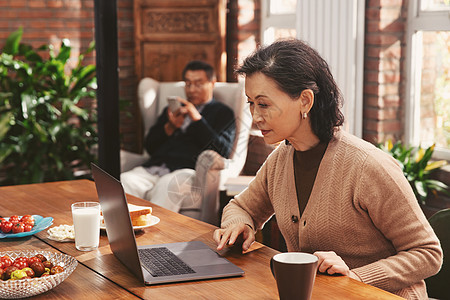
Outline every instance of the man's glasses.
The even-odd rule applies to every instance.
[[[203,87],[208,83],[209,83],[209,81],[203,82],[190,82],[186,81],[185,84],[185,88],[189,88],[193,87],[197,89],[199,89]]]

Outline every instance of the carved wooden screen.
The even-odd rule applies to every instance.
[[[205,60],[215,67],[219,81],[226,81],[226,55],[225,51],[226,13],[226,0],[134,0],[136,52],[135,64],[138,80],[144,77],[151,77],[160,81],[174,81],[182,79],[181,72],[186,63],[193,59]]]

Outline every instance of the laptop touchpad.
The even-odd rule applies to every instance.
[[[176,255],[186,263],[191,266],[214,265],[227,263],[227,260],[221,257],[213,251],[208,249],[204,249],[200,250],[194,250],[188,251],[184,250],[182,253],[178,253],[174,252]]]

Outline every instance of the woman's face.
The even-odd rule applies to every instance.
[[[301,119],[301,103],[300,99],[293,99],[287,94],[279,89],[275,82],[272,79],[261,73],[256,73],[246,77],[245,84],[245,90],[253,119],[254,124],[260,129],[266,143],[271,144],[279,142],[286,139],[291,142],[301,140],[302,136],[306,121]]]

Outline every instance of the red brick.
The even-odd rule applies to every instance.
[[[402,47],[401,46],[400,41],[396,41],[395,43],[389,46],[381,52],[381,58],[400,58],[401,56]]]
[[[364,93],[370,95],[377,95],[381,96],[392,95],[396,95],[398,94],[399,86],[398,84],[383,84],[377,83],[371,84],[373,83],[369,84],[364,85]]]
[[[374,71],[378,71],[380,67],[380,62],[379,58],[375,59],[367,58],[366,56],[364,63],[364,68],[365,70]]]
[[[366,20],[379,20],[380,16],[380,10],[379,8],[367,7],[365,11],[365,16]]]
[[[33,8],[45,8],[46,6],[46,5],[45,1],[29,1],[28,3],[28,7]]]
[[[379,96],[379,87],[378,83],[374,83],[376,84],[365,84],[363,90],[364,94],[377,96],[378,94]]]
[[[371,33],[402,33],[405,31],[405,27],[406,25],[404,21],[398,20],[394,21],[390,20],[368,20],[366,24],[366,32],[370,34]]]
[[[397,35],[393,34],[373,34],[371,35],[366,35],[365,40],[365,44],[384,46],[393,44],[402,39],[401,38],[401,37]]]
[[[94,2],[96,1],[84,1],[83,3],[83,7],[87,8],[94,9],[94,5],[95,7]],[[122,2],[123,1],[118,1],[118,3]]]
[[[378,46],[367,46],[366,49],[366,53],[365,57],[374,58],[380,58],[380,54],[383,50],[383,48]]]
[[[381,132],[385,132],[383,133],[390,132],[400,132],[402,129],[402,125],[399,120],[381,121],[376,121],[368,119],[364,119],[364,128],[370,131]]]
[[[117,3],[117,7],[121,9],[125,9],[128,8],[133,9],[133,0],[118,0]],[[90,2],[95,2],[93,1],[87,1]]]
[[[68,1],[65,1],[65,7],[72,9],[79,9],[83,6],[82,5],[80,0],[72,0]]]
[[[61,0],[47,0],[47,7],[52,8],[58,8],[63,7],[63,1]]]
[[[394,108],[379,109],[375,108],[367,108],[365,109],[364,110],[364,118],[375,120],[383,121],[390,120],[398,120],[398,116],[399,112],[398,109]]]
[[[364,119],[363,123],[364,125],[364,129],[375,132],[378,132],[378,122],[373,120],[368,119]]]
[[[366,130],[364,130],[363,135],[363,139],[373,144],[377,144],[379,139],[379,134],[375,132],[369,132]]]
[[[387,71],[388,72],[383,72],[379,73],[378,79],[380,83],[400,83],[400,72],[398,71],[391,72]]]
[[[393,22],[385,22],[388,24],[383,24],[384,22],[381,23],[381,31],[385,33],[390,33],[395,32],[404,33],[406,29],[406,22],[402,20],[397,20]]]
[[[7,6],[11,8],[22,8],[27,7],[27,0],[12,0],[10,1],[0,1],[0,2],[4,2],[5,5],[7,3],[6,7]]]
[[[367,70],[364,73],[364,82],[367,83],[378,83],[379,81],[379,77],[378,79],[379,73],[377,71],[373,71]]]
[[[364,129],[363,135],[363,139],[375,145],[380,144],[378,143],[383,143],[388,140],[390,140],[394,142],[400,139],[397,137],[400,136],[399,133],[388,133],[376,132],[365,130]]]
[[[396,58],[391,58],[393,59],[384,59],[380,61],[379,70],[382,71],[396,71],[400,70],[400,60]]]
[[[394,108],[400,106],[401,100],[399,96],[397,95],[369,95],[365,93],[364,94],[364,107],[374,107],[382,109],[388,107]]]

